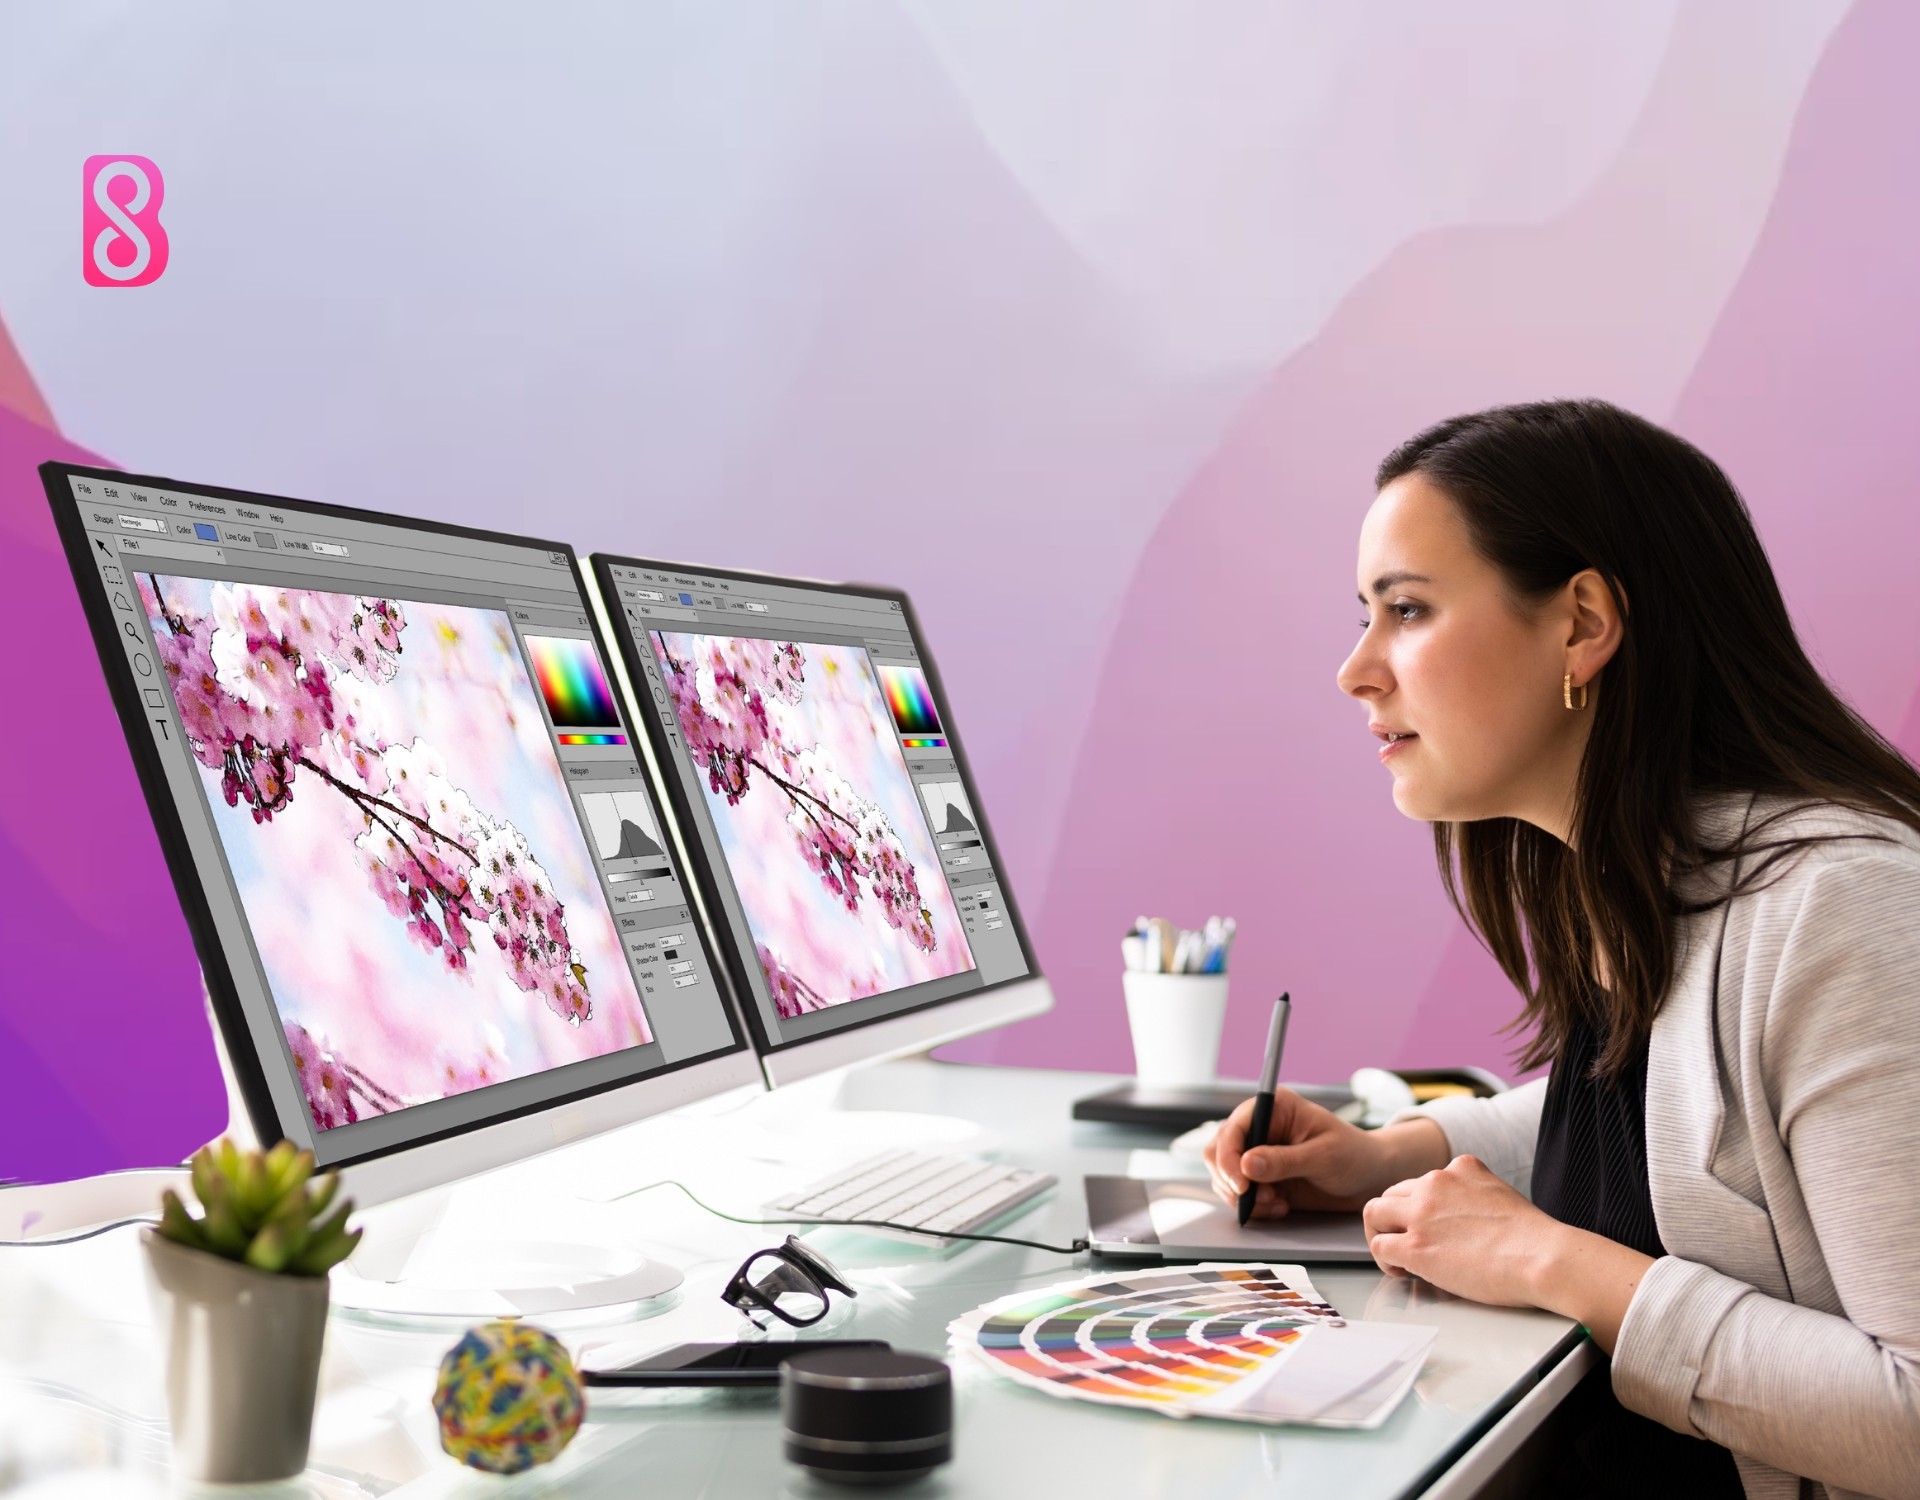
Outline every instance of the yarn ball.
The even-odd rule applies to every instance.
[[[497,1474],[514,1474],[558,1456],[577,1432],[584,1414],[584,1399],[578,1374],[565,1348],[549,1332],[525,1323],[503,1319],[471,1328],[441,1361],[433,1402],[444,1451],[465,1465]]]

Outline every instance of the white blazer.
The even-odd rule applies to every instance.
[[[1732,1449],[1750,1500],[1920,1500],[1920,837],[1899,824],[1829,805],[1795,811],[1761,837],[1811,832],[1852,834],[1845,842],[1808,846],[1772,869],[1766,887],[1680,925],[1674,980],[1651,1030],[1646,1107],[1647,1155],[1656,1223],[1666,1252],[1637,1286],[1611,1365],[1614,1390],[1625,1407]],[[1442,1127],[1455,1154],[1472,1154],[1526,1193],[1546,1086],[1544,1078],[1489,1100],[1440,1100],[1421,1108]],[[1719,842],[1783,806],[1742,796],[1703,808],[1702,827]]]

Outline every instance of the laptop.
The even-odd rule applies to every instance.
[[[1259,1219],[1240,1227],[1234,1206],[1221,1200],[1207,1181],[1192,1179],[1159,1180],[1110,1176],[1088,1176],[1085,1180],[1091,1250],[1102,1255],[1173,1260],[1372,1263],[1360,1213],[1292,1213],[1282,1219]]]

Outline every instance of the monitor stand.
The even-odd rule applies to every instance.
[[[350,1222],[368,1230],[355,1253],[330,1273],[331,1308],[346,1315],[387,1320],[476,1321],[499,1317],[623,1313],[638,1317],[660,1309],[684,1278],[677,1268],[625,1247],[553,1240],[514,1241],[476,1235],[461,1240],[446,1223],[456,1189],[444,1186],[357,1211]],[[243,1148],[255,1148],[256,1140],[203,979],[203,999],[228,1097],[229,1119],[226,1135]]]
[[[340,1313],[380,1319],[473,1321],[503,1317],[590,1314],[602,1322],[608,1315],[643,1316],[666,1309],[663,1300],[683,1282],[679,1269],[624,1246],[559,1240],[508,1240],[488,1234],[458,1235],[447,1222],[455,1190],[442,1187],[358,1212],[354,1221],[368,1229],[360,1248],[332,1273],[331,1302]]]
[[[808,1176],[819,1176],[839,1165],[886,1150],[913,1150],[956,1155],[990,1155],[1002,1142],[989,1128],[967,1118],[925,1112],[841,1108],[843,1091],[853,1070],[843,1067],[782,1086],[756,1098],[733,1116],[744,1136],[736,1145],[761,1159],[796,1166]]]

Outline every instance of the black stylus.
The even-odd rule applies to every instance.
[[[1275,1003],[1271,1019],[1262,1073],[1246,1140],[1247,1149],[1265,1144],[1270,1125],[1281,1059],[1290,1011],[1290,994],[1284,993]],[[1257,1185],[1249,1177],[1247,1189],[1240,1196],[1237,1207],[1238,1223],[1244,1227],[1252,1217],[1257,1195]]]

